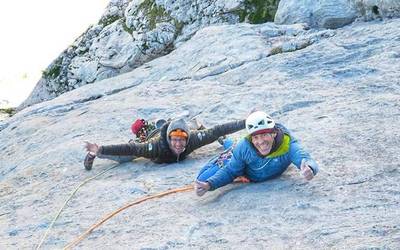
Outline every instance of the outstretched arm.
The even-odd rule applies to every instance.
[[[237,120],[239,121],[230,122],[223,124],[214,126],[214,127],[208,129],[195,131],[191,131],[190,138],[188,147],[189,147],[193,150],[216,141],[219,137],[236,132],[245,128],[245,120]]]
[[[232,158],[230,160],[227,165],[218,170],[214,175],[210,177],[204,182],[196,181],[195,185],[196,195],[200,196],[204,195],[207,191],[211,191],[228,184],[233,182],[235,178],[244,174],[245,163],[239,149],[235,148],[233,152]]]
[[[290,147],[290,154],[291,160],[295,166],[299,169],[300,169],[300,173],[303,175],[306,180],[310,180],[318,173],[319,167],[317,163],[313,160],[309,153],[302,148],[296,139],[295,139],[291,142]]]
[[[87,143],[86,148],[89,152],[93,152],[97,155],[98,154],[104,155],[127,156],[143,157],[152,159],[158,157],[160,153],[160,144],[159,140],[151,140],[146,143],[132,143],[112,145],[108,145],[98,146],[97,144]]]

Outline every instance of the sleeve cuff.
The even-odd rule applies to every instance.
[[[311,169],[313,172],[314,177],[318,172],[319,169],[317,164],[315,163],[317,162],[312,161],[308,161],[307,164]]]
[[[209,184],[210,188],[208,191],[214,191],[215,189],[213,186],[212,182],[211,182],[207,180],[206,182]]]

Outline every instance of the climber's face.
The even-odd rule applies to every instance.
[[[254,135],[251,137],[252,143],[262,156],[263,155],[268,155],[270,152],[272,148],[274,140],[276,136],[276,133],[264,133],[262,134]]]
[[[170,149],[177,155],[179,155],[184,152],[185,148],[186,148],[187,142],[185,138],[177,136],[171,136],[170,139]]]

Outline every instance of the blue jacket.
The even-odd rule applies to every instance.
[[[312,168],[314,175],[317,174],[319,168],[316,162],[311,158],[310,154],[303,149],[297,140],[292,136],[290,131],[281,124],[276,124],[284,133],[284,137],[282,143],[276,151],[269,155],[264,157],[260,155],[252,144],[249,137],[241,139],[233,150],[233,154],[231,159],[227,164],[227,165],[217,171],[218,172],[206,180],[210,184],[211,190],[214,190],[230,183],[238,176],[246,176],[253,182],[261,182],[281,175],[288,167],[292,163],[299,169],[303,159],[305,159],[307,164]]]

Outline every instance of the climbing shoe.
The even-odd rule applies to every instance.
[[[84,160],[84,166],[87,171],[88,169],[88,171],[92,169],[93,163],[96,156],[89,152],[86,156]]]

